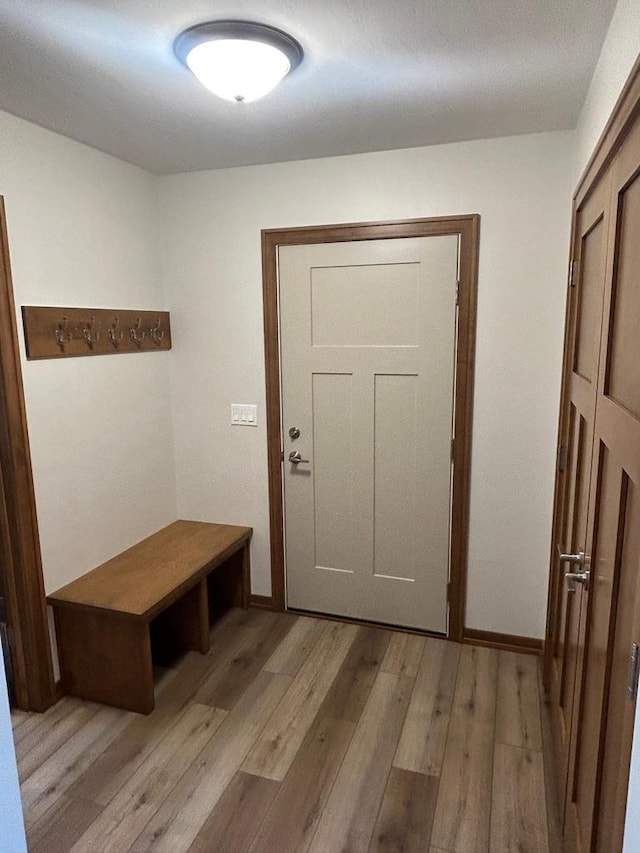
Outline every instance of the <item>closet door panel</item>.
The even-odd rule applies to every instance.
[[[640,646],[640,120],[635,124],[612,163],[613,181],[612,206],[615,216],[612,222],[610,248],[611,268],[604,294],[603,334],[595,430],[596,441],[605,447],[619,473],[621,485],[618,519],[618,533],[613,588],[614,599],[609,622],[608,677],[605,693],[599,745],[598,784],[595,796],[595,818],[591,849],[601,853],[618,853],[622,849],[630,757],[637,698],[637,672],[629,665],[634,645]]]
[[[640,418],[640,358],[638,352],[638,342],[640,338],[640,284],[638,272],[640,268],[640,171],[631,174],[629,182],[621,188],[618,195],[616,256],[616,268],[614,284],[611,295],[611,314],[606,379],[604,393],[636,418]]]

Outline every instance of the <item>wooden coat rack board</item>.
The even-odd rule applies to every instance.
[[[165,311],[142,311],[93,308],[22,306],[22,312],[27,356],[30,360],[166,350],[171,349],[170,313]]]

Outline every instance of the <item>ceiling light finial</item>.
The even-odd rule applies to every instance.
[[[218,96],[231,101],[246,102],[256,100],[269,92],[292,70],[300,64],[304,53],[297,41],[287,34],[270,26],[248,21],[225,20],[197,25],[186,30],[177,37],[174,43],[174,52],[181,62],[186,65],[206,88]]]

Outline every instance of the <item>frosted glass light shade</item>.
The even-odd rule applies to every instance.
[[[290,69],[289,60],[282,51],[270,45],[256,41],[233,39],[219,39],[212,41],[204,42],[191,50],[187,57],[187,65],[202,84],[213,93],[227,100],[247,102],[253,101],[267,94],[283,79]]]
[[[174,53],[193,73],[206,88],[220,97],[232,101],[246,102],[255,100],[267,94],[292,70],[301,62],[303,55],[302,49],[296,40],[284,32],[263,24],[245,21],[226,20],[196,25],[180,34],[174,42]]]

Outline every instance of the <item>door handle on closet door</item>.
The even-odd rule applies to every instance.
[[[565,580],[569,583],[576,582],[582,584],[588,590],[590,574],[588,570],[587,572],[573,573],[565,573]]]
[[[566,562],[577,565],[582,568],[585,564],[585,559],[586,559],[584,551],[580,551],[576,554],[566,554],[560,553],[559,558],[560,562]]]
[[[565,579],[569,585],[569,591],[576,591],[572,583],[581,583],[587,590],[589,586],[590,572],[588,567],[589,563],[589,559],[582,550],[575,554],[566,554],[560,553],[559,558],[560,562],[565,562],[576,565],[580,569],[576,572],[568,572],[564,574]]]

